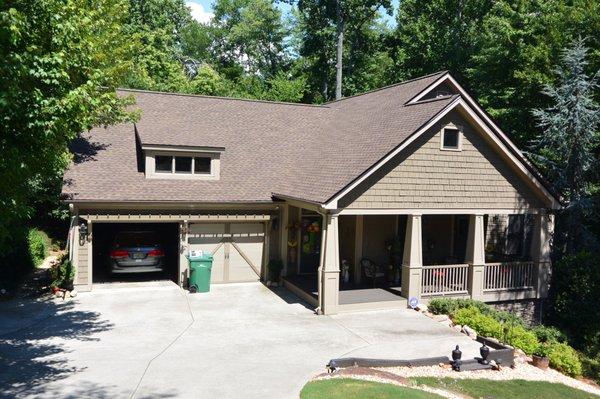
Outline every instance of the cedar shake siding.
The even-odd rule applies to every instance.
[[[405,209],[409,208],[424,209],[442,209],[446,208],[465,209],[502,209],[521,210],[545,206],[534,193],[481,134],[474,129],[458,112],[453,111],[412,143],[394,159],[373,174],[341,201],[339,205],[351,209]],[[441,128],[451,122],[462,129],[462,151],[446,151],[440,149]]]

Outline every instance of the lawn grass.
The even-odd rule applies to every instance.
[[[562,384],[539,381],[514,380],[498,381],[483,379],[461,379],[445,378],[441,379],[432,377],[417,377],[410,379],[417,384],[438,388],[469,396],[473,398],[498,399],[518,399],[522,398],[535,399],[578,399],[599,398],[596,395],[572,388]]]
[[[443,397],[434,394],[410,388],[401,387],[396,385],[345,378],[336,378],[332,379],[312,381],[305,385],[300,394],[300,399],[439,399]]]

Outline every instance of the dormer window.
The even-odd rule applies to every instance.
[[[441,133],[441,144],[440,148],[443,150],[456,151],[461,151],[462,147],[461,132],[460,128],[451,124],[442,128]]]
[[[219,179],[220,169],[220,155],[221,151],[204,149],[195,151],[190,148],[168,148],[165,146],[154,146],[150,147],[142,147],[145,153],[146,178],[179,179],[197,179],[214,180]]]

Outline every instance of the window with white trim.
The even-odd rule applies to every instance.
[[[214,153],[175,153],[171,154],[163,152],[146,151],[145,157],[146,159],[146,177],[151,178],[182,179],[218,179],[220,166],[220,154],[216,152]]]
[[[442,128],[441,135],[441,144],[440,148],[443,150],[457,151],[461,151],[462,147],[461,144],[461,130],[457,127],[453,125],[449,125]]]

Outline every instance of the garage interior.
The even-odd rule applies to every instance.
[[[178,284],[179,242],[179,223],[101,223],[95,222],[93,229],[93,252],[92,283],[128,282],[170,280]],[[122,231],[155,231],[162,240],[160,244],[163,246],[165,254],[165,268],[164,272],[141,273],[111,274],[109,270],[109,254],[111,245],[117,233]]]

